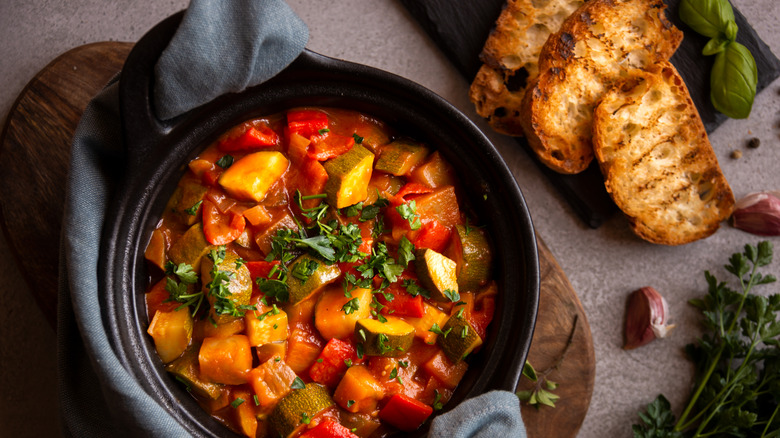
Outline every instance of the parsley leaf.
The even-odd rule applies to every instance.
[[[218,160],[217,160],[215,164],[224,169],[228,168],[232,165],[234,161],[234,157],[230,155],[224,155]]]
[[[341,309],[344,313],[348,315],[358,310],[359,310],[359,301],[357,297],[350,299],[348,302],[343,305]]]
[[[408,239],[405,235],[401,237],[399,244],[398,253],[398,263],[404,266],[408,265],[411,261],[415,260],[415,254],[414,256],[415,246]]]
[[[407,202],[396,207],[396,211],[400,214],[403,219],[407,220],[410,226],[411,230],[417,230],[421,228],[421,224],[420,217],[416,212],[416,203],[413,199]]]
[[[199,200],[199,201],[189,208],[185,210],[185,213],[191,216],[195,216],[197,213],[198,208],[199,208],[203,201],[204,200]]]
[[[296,376],[292,383],[291,384],[290,388],[294,390],[298,389],[302,389],[305,388],[305,384],[303,380],[301,378]]]

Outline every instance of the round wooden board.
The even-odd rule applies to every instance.
[[[116,42],[101,42],[74,48],[55,59],[30,81],[10,111],[0,141],[0,159],[7,163],[18,163],[0,174],[0,222],[19,267],[35,298],[53,328],[56,324],[57,280],[60,226],[63,210],[72,136],[87,104],[121,68],[133,44]],[[565,351],[564,360],[546,376],[561,386],[554,392],[560,396],[555,408],[523,406],[522,414],[530,438],[575,437],[590,404],[595,372],[595,360],[590,329],[580,301],[559,265],[540,237],[538,241],[541,273],[541,295],[537,323],[528,359],[539,372],[553,367]],[[531,382],[522,378],[518,389],[529,389]]]

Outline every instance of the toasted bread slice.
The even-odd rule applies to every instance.
[[[584,3],[584,0],[508,0],[486,42],[480,57],[483,64],[472,83],[469,94],[471,100],[475,105],[478,114],[486,119],[493,129],[502,133],[515,136],[523,136],[520,108],[527,83],[538,75],[538,60],[541,49],[550,34],[558,29],[563,21],[573,12]]]
[[[698,113],[683,81],[674,67],[669,62],[661,62],[659,73],[637,72],[622,84],[606,93],[594,111],[593,124],[593,139],[594,151],[605,179],[606,188],[617,205],[627,216],[635,233],[649,242],[670,245],[684,244],[712,235],[719,227],[719,223],[730,216],[735,200],[729,185],[721,170]]]
[[[591,139],[592,111],[604,93],[632,71],[653,68],[658,62],[668,60],[682,41],[682,33],[666,19],[664,0],[590,0],[564,21],[559,30],[550,36],[541,51],[539,61],[540,72],[537,79],[527,90],[523,102],[523,128],[531,146],[542,161],[554,170],[563,173],[578,173],[586,169],[593,158]]]

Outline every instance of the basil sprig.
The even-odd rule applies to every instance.
[[[711,38],[702,51],[705,56],[716,56],[710,78],[711,93],[710,98],[716,110],[732,118],[739,119],[748,117],[751,111],[757,87],[757,67],[753,56],[745,46],[735,41],[738,29],[731,4],[726,0],[681,0],[679,8],[680,19],[698,33]]]

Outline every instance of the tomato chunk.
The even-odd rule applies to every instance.
[[[380,410],[379,417],[383,420],[403,431],[411,432],[419,428],[426,419],[434,412],[432,407],[402,394],[393,395],[383,409]]]
[[[382,293],[376,295],[378,302],[384,306],[381,310],[381,313],[386,315],[401,316],[420,318],[424,316],[425,312],[423,305],[423,299],[422,295],[413,296],[407,292],[401,284],[397,283],[393,283]],[[393,295],[389,301],[385,293]]]
[[[206,240],[213,245],[223,245],[231,242],[238,238],[244,230],[246,225],[246,221],[243,215],[230,211],[225,213],[221,213],[215,204],[208,200],[204,200],[202,205],[203,211],[203,227]]]
[[[320,130],[328,129],[328,115],[321,111],[300,109],[302,110],[290,110],[287,114],[288,129],[290,133],[297,133],[302,136],[307,138],[313,135],[319,134]]]
[[[229,152],[248,151],[266,147],[275,146],[279,139],[278,135],[268,126],[261,125],[258,128],[254,127],[249,127],[244,133],[237,137],[224,140],[218,146],[222,151]]]
[[[338,383],[343,374],[351,364],[357,362],[357,356],[356,349],[351,343],[335,338],[331,338],[328,342],[323,350],[309,371],[310,376],[313,381],[331,387],[335,387]]]
[[[423,221],[420,231],[412,242],[416,248],[428,248],[440,253],[443,252],[449,242],[452,233],[451,229],[443,225],[438,221],[434,219]]]
[[[330,419],[326,419],[313,428],[300,435],[300,438],[357,438],[357,435],[353,434],[349,429],[337,422]]]

